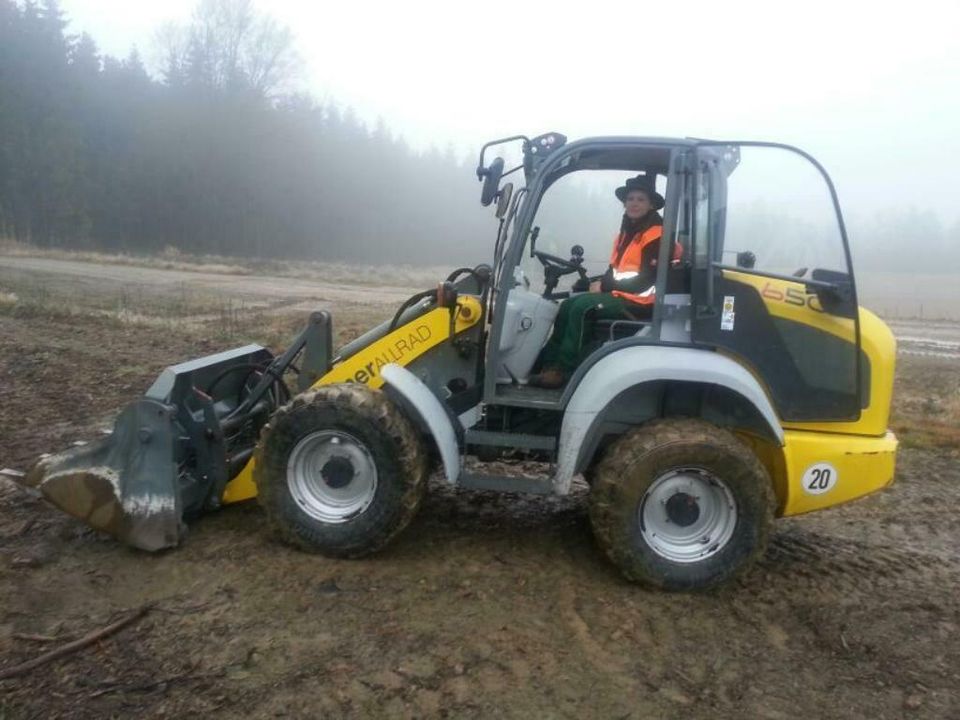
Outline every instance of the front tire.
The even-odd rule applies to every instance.
[[[590,496],[590,517],[597,542],[628,579],[665,590],[702,590],[730,580],[754,562],[765,549],[772,522],[775,500],[769,475],[752,451],[727,431],[700,419],[671,419],[653,422],[626,434],[613,443],[593,471],[593,485]]]
[[[298,396],[272,416],[258,443],[254,473],[260,504],[264,507],[270,525],[282,539],[309,551],[336,557],[358,557],[377,551],[393,539],[414,518],[426,490],[428,472],[425,452],[413,426],[386,394],[355,383],[324,386]]]

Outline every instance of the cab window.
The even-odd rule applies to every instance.
[[[746,146],[726,151],[728,155],[720,159],[721,170],[727,170],[725,201],[717,204],[725,216],[725,227],[719,252],[719,262],[787,276],[809,277],[815,269],[848,273],[843,241],[832,197],[817,168],[802,155],[779,148]]]
[[[573,246],[580,245],[584,250],[584,267],[589,276],[601,275],[607,269],[614,241],[620,229],[624,205],[616,198],[615,191],[627,178],[637,175],[637,170],[581,170],[559,178],[546,192],[541,200],[532,227],[531,235],[536,232],[535,249],[569,260]],[[531,236],[528,235],[520,265],[523,274],[533,291],[543,291],[544,275],[542,266],[537,258],[531,256]],[[568,291],[577,278],[577,273],[562,277],[555,292]],[[664,195],[666,183],[664,176],[657,176],[657,191]]]

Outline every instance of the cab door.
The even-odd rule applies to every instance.
[[[766,387],[781,418],[784,422],[855,421],[860,416],[868,367],[861,361],[858,308],[848,242],[834,188],[824,169],[805,153],[787,146],[758,143],[700,143],[690,157],[689,178],[695,189],[693,233],[692,303],[694,307],[691,331],[693,343],[711,346],[740,360]]]

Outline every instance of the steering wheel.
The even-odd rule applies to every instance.
[[[569,260],[547,253],[535,250],[533,253],[544,267],[545,288],[542,297],[549,299],[559,299],[567,296],[567,292],[554,295],[554,291],[559,283],[561,277],[575,272],[580,274],[581,278],[587,278],[586,271],[583,267],[583,248],[575,245],[572,251],[573,258]]]
[[[545,268],[552,267],[564,270],[564,274],[581,271],[582,267],[581,264],[547,253],[540,251],[534,251],[534,254]]]

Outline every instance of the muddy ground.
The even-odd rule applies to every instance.
[[[147,604],[152,608],[138,624],[17,679],[0,680],[0,718],[251,717],[953,718],[960,717],[960,464],[960,359],[938,345],[933,353],[900,356],[894,425],[904,440],[896,482],[888,491],[843,507],[778,523],[768,553],[754,570],[731,586],[705,595],[654,593],[624,582],[591,541],[583,488],[569,498],[549,499],[448,490],[435,482],[419,516],[394,545],[370,560],[338,561],[303,554],[274,541],[256,504],[233,507],[195,523],[183,548],[154,556],[126,549],[0,480],[0,671],[75,639]],[[322,283],[282,297],[230,295],[188,276],[160,286],[127,284],[123,279],[8,266],[0,256],[0,466],[25,468],[37,455],[94,435],[123,404],[144,391],[163,365],[252,340],[278,345],[302,321],[302,305],[334,306],[340,338],[348,338],[395,308],[372,292],[344,296]],[[908,323],[903,334],[951,343],[960,328],[947,324],[932,333]]]

